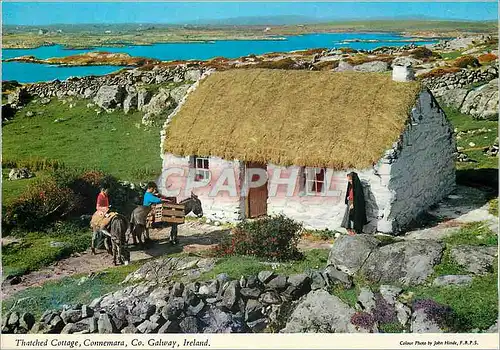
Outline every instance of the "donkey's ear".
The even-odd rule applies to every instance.
[[[195,192],[191,192],[191,198],[197,199],[199,197],[193,193]]]

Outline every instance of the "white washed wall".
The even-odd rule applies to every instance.
[[[346,209],[345,200],[347,185],[347,174],[351,171],[331,171],[333,182],[328,189],[341,191],[338,195],[330,196],[308,195],[296,187],[294,196],[286,196],[286,188],[283,184],[278,187],[277,195],[268,197],[268,214],[275,214],[281,213],[304,223],[305,227],[309,229],[339,229]],[[388,212],[391,200],[391,193],[387,187],[389,180],[389,174],[381,176],[376,175],[373,169],[366,169],[361,171],[355,169],[363,185],[366,203],[367,215],[369,223],[364,228],[364,232],[373,232],[377,230],[380,223],[384,221],[383,214]],[[280,170],[282,179],[288,177],[294,167],[282,167],[274,165],[269,165],[268,170],[271,179],[275,171]]]
[[[210,182],[194,184],[200,187],[190,188],[187,179],[189,172],[189,157],[180,157],[169,154],[163,154],[163,173],[168,169],[178,168],[182,170],[183,175],[179,176],[175,175],[165,176],[158,180],[158,184],[160,193],[165,194],[167,190],[180,189],[180,193],[177,197],[179,201],[188,197],[191,191],[195,193],[199,198],[202,204],[204,216],[213,220],[218,220],[226,222],[236,222],[242,218],[241,202],[239,194],[241,186],[241,181],[240,162],[236,161],[228,161],[215,157],[209,158],[209,164],[211,175]],[[222,191],[215,193],[212,191],[218,179],[222,179],[222,171],[232,171],[232,176],[235,180],[235,189],[236,193],[229,193],[229,191]]]

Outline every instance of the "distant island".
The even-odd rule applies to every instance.
[[[420,20],[358,20],[323,23],[285,24],[258,24],[246,25],[224,24],[188,24],[184,25],[150,24],[88,24],[66,25],[28,26],[3,25],[3,49],[9,49],[16,48],[21,49],[52,45],[61,45],[66,48],[77,49],[86,49],[90,47],[100,47],[104,46],[113,47],[129,45],[150,45],[158,43],[187,42],[207,42],[217,40],[279,40],[286,36],[320,33],[358,32],[391,32],[414,38],[436,38],[455,37],[466,34],[481,33],[490,33],[499,31],[497,21],[468,21]]]

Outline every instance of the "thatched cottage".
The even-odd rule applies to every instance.
[[[164,175],[160,182],[160,191],[181,189],[180,197],[187,195],[192,188],[202,201],[204,212],[208,218],[231,222],[263,215],[282,213],[303,223],[307,227],[316,229],[339,228],[345,209],[346,174],[353,170],[357,172],[364,186],[369,224],[364,231],[395,232],[406,226],[420,213],[450,193],[455,184],[454,157],[455,147],[451,126],[433,96],[399,66],[392,74],[344,72],[238,69],[206,74],[191,90],[175,111],[169,116],[162,134],[162,154]],[[262,185],[243,191],[253,179],[255,169],[262,169],[268,176]],[[292,186],[284,184],[291,178],[295,179]]]

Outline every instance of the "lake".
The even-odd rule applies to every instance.
[[[205,60],[221,56],[228,58],[235,58],[252,54],[261,54],[271,52],[280,52],[316,48],[331,48],[350,47],[356,49],[372,49],[383,46],[403,46],[411,43],[408,38],[396,34],[384,33],[323,33],[284,37],[285,40],[228,40],[205,43],[164,43],[147,46],[102,47],[86,50],[65,49],[59,45],[41,47],[33,49],[5,49],[1,51],[3,59],[29,55],[42,59],[53,57],[62,57],[92,51],[102,51],[127,53],[133,56],[139,56],[166,60],[187,60],[192,59]],[[2,62],[2,80],[16,80],[23,83],[30,82],[46,81],[56,79],[62,80],[71,76],[102,75],[118,70],[122,67],[109,66],[62,67],[40,64],[13,62]],[[436,41],[414,42],[418,45],[430,44]],[[360,40],[359,42],[350,40]]]

